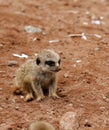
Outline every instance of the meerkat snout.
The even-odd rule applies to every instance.
[[[36,59],[32,59],[28,60],[22,65],[21,66],[17,71],[16,77],[15,80],[15,86],[13,92],[16,94],[20,94],[20,93],[24,96],[24,100],[27,101],[29,101],[37,97],[37,101],[38,101],[42,100],[45,96],[44,97],[43,89],[48,89],[48,93],[49,97],[56,98],[60,97],[56,94],[57,88],[57,76],[56,74],[59,70],[60,72],[61,66],[60,68],[61,59],[60,57],[55,51],[47,49],[43,49],[37,56]]]

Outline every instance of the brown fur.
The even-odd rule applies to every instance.
[[[36,96],[38,101],[42,100],[44,98],[43,89],[47,88],[49,91],[49,97],[54,97],[52,98],[58,97],[56,93],[57,87],[57,80],[56,71],[57,73],[60,69],[60,57],[57,53],[52,50],[48,50],[44,49],[39,53],[35,59],[31,59],[26,61],[17,71],[16,77],[15,80],[15,87],[13,88],[13,92],[16,94],[20,94],[24,95],[24,100],[27,101],[34,99]]]
[[[37,122],[33,122],[29,127],[28,130],[55,130],[55,129],[50,123],[43,121],[35,121]]]

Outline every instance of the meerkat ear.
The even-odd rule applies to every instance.
[[[36,60],[36,64],[39,65],[41,62],[39,58],[39,56]]]

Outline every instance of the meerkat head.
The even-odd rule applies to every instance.
[[[60,70],[60,66],[61,58],[60,57],[55,51],[47,49],[45,49],[39,53],[36,60],[36,64],[41,67],[43,71],[58,72]]]

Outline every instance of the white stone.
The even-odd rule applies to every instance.
[[[79,124],[77,120],[77,113],[75,112],[66,112],[62,117],[60,121],[60,129],[69,130],[77,130],[79,128]]]
[[[20,54],[15,54],[14,52],[13,56],[20,58],[28,58],[28,55],[24,54],[18,55]]]
[[[43,30],[38,27],[36,27],[29,25],[30,26],[25,26],[25,28],[24,28],[27,33],[41,33],[42,31]]]

